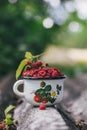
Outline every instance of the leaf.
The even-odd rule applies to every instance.
[[[6,117],[7,113],[8,115],[8,111],[9,113],[13,108],[14,110],[15,106],[11,105],[7,107],[4,112]]]
[[[47,85],[45,88],[45,91],[50,91],[51,89],[51,85]]]
[[[30,52],[26,52],[25,54],[25,58],[31,61],[33,60],[33,56]]]
[[[12,115],[10,114],[6,114],[6,119],[8,119],[12,118]]]
[[[7,119],[5,120],[7,125],[11,125],[14,124],[12,120],[11,119]]]
[[[18,67],[16,71],[16,78],[17,80],[20,75],[25,65],[26,65],[27,59],[23,59],[25,60],[22,60]]]

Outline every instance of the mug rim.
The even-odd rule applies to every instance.
[[[54,80],[59,79],[63,79],[67,77],[65,74],[64,76],[60,76],[52,78],[38,78],[25,76],[20,77],[23,79],[26,79],[29,80],[27,79],[32,80],[52,80],[53,79]]]

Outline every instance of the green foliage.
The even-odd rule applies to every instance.
[[[14,71],[16,70],[19,63],[23,57],[25,52],[27,51],[31,51],[34,55],[39,54],[44,51],[45,48],[50,44],[54,44],[59,45],[65,47],[72,47],[87,48],[87,43],[86,45],[87,38],[86,33],[87,35],[87,28],[86,30],[87,24],[87,20],[81,20],[78,16],[76,11],[72,13],[70,13],[66,23],[60,26],[56,24],[50,29],[47,29],[43,27],[43,22],[44,18],[48,17],[49,15],[47,11],[47,6],[45,2],[40,0],[19,0],[14,4],[9,3],[8,0],[1,0],[0,3],[0,76],[10,72],[10,71]],[[68,28],[70,23],[70,22],[75,21],[81,24],[83,28],[82,32],[76,33],[69,32]],[[68,72],[72,74],[73,74],[73,71],[69,68],[66,67]],[[68,1],[66,0],[60,0],[63,2]]]
[[[26,64],[27,60],[28,59],[23,59],[25,60],[22,60],[18,67],[17,71],[16,72],[16,79],[18,79],[18,78],[21,74],[22,71]]]
[[[43,1],[38,0],[25,0],[27,1],[22,0],[18,0],[18,2],[14,4],[12,4],[7,1],[3,0],[2,3],[0,0],[0,75],[2,75],[9,72],[14,70],[15,71],[20,61],[23,57],[23,56],[26,51],[30,51],[34,54],[38,54],[41,53],[50,42],[51,40],[51,36],[53,33],[51,29],[45,29],[42,24],[43,19],[46,17],[47,13],[45,10],[46,10],[46,7]]]
[[[10,125],[14,124],[12,119],[12,115],[8,113],[16,107],[12,105],[11,105],[7,107],[4,112],[5,116],[5,118],[3,122],[4,122],[6,128],[8,128],[8,125]]]

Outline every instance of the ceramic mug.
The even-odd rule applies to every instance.
[[[14,93],[18,96],[20,97],[24,97],[29,103],[35,106],[39,106],[42,103],[46,103],[47,106],[59,103],[62,100],[63,96],[63,91],[65,76],[62,76],[64,77],[60,77],[55,79],[42,79],[28,78],[24,78],[15,82],[13,88]],[[23,92],[20,92],[18,89],[21,84],[23,84]]]

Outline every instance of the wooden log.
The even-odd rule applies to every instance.
[[[16,121],[18,122],[17,129],[18,130],[47,130],[45,129],[50,130],[69,130],[69,128],[66,124],[60,113],[53,107],[47,107],[46,110],[39,110],[39,107],[33,107],[28,103],[25,101],[17,108],[16,109],[14,113],[14,119],[16,123]]]

